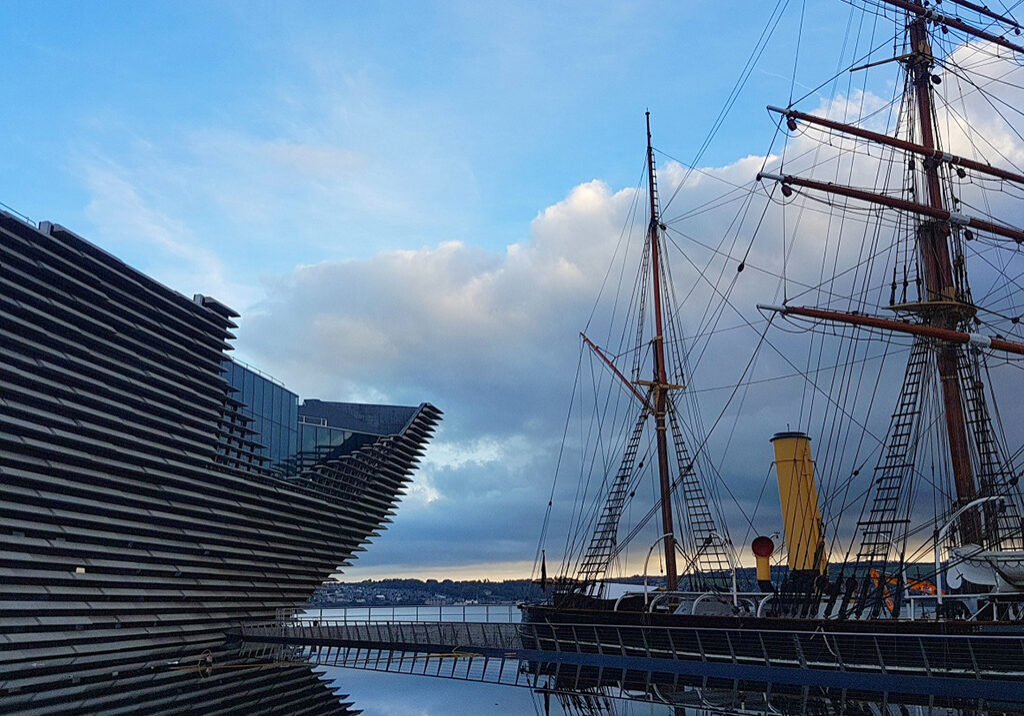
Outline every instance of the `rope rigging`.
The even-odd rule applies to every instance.
[[[1020,63],[1003,70],[1007,57],[953,25],[910,20],[931,39],[930,49],[901,40],[908,17],[886,0],[853,1],[837,72],[814,90],[832,87],[819,112],[898,138],[914,147],[890,146],[781,114],[761,170],[778,181],[737,183],[720,171],[698,166],[789,4],[780,0],[694,161],[685,164],[662,150],[657,155],[682,167],[660,211],[656,195],[654,149],[648,146],[650,217],[642,217],[643,177],[637,184],[613,257],[623,268],[607,270],[596,302],[584,332],[602,326],[594,344],[584,335],[573,393],[580,434],[569,446],[569,415],[559,457],[581,454],[575,513],[562,555],[563,591],[597,596],[616,565],[655,548],[667,529],[650,523],[658,514],[673,513],[684,567],[679,576],[694,589],[723,588],[739,554],[727,531],[728,518],[741,515],[748,525],[743,543],[759,528],[768,475],[755,486],[741,481],[756,472],[733,457],[732,444],[755,433],[741,414],[760,409],[753,389],[771,396],[792,379],[804,384],[784,405],[797,429],[814,435],[826,551],[839,566],[835,587],[852,577],[857,588],[831,600],[834,613],[899,617],[899,604],[886,606],[891,583],[905,590],[907,564],[944,548],[955,566],[965,547],[1024,550],[1023,504],[1018,483],[1024,447],[1011,451],[1014,426],[1005,424],[996,403],[997,367],[1024,368],[1024,360],[1000,355],[981,343],[954,347],[949,337],[906,337],[878,324],[868,327],[791,314],[758,316],[750,310],[752,289],[789,307],[801,303],[855,316],[892,315],[894,321],[1020,342],[1023,313],[1019,242],[981,224],[1006,215],[1006,198],[1024,198],[1022,185],[941,159],[953,148],[968,160],[1020,171],[1008,146],[983,135],[974,110],[979,104],[1005,126],[1005,135],[1024,144],[1023,112],[999,94],[1024,90]],[[721,191],[692,193],[696,200],[669,219],[660,218],[696,174],[714,179]],[[873,94],[868,72],[896,58],[900,76],[887,99]],[[870,204],[861,196],[797,185],[794,176],[834,187],[871,186],[877,196],[903,200],[905,204]],[[668,489],[648,496],[640,487],[668,460]],[[1003,499],[962,515],[954,510],[979,497]],[[806,7],[802,2],[794,69],[798,68]],[[700,383],[700,376],[739,373],[736,380]],[[675,550],[669,539],[661,562],[670,573]],[[553,484],[542,533],[546,537],[556,490]],[[742,343],[745,362],[721,349]],[[928,539],[954,518],[940,545]],[[795,71],[787,109],[812,96],[794,97]],[[988,17],[981,30],[994,33],[999,21]],[[717,402],[710,425],[704,421],[710,402]],[[628,524],[635,501],[640,519]],[[852,9],[867,9],[855,23]]]

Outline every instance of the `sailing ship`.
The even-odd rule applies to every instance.
[[[687,356],[665,251],[668,228],[660,213],[656,160],[647,115],[647,222],[639,281],[632,303],[639,316],[622,332],[634,342],[610,351],[583,334],[583,344],[632,403],[634,419],[621,440],[622,455],[604,475],[603,497],[589,517],[575,520],[590,536],[570,535],[562,568],[545,603],[523,605],[522,647],[528,651],[603,655],[626,667],[631,659],[655,659],[670,673],[720,676],[823,686],[970,694],[976,689],[1024,701],[1024,511],[1019,484],[1022,451],[1008,448],[1004,428],[1020,405],[996,407],[991,367],[1007,363],[1019,371],[1022,286],[1007,262],[1019,257],[1024,231],[991,215],[990,191],[1021,201],[1024,175],[993,143],[974,142],[960,155],[943,139],[943,128],[968,132],[950,97],[938,94],[943,74],[976,96],[1008,75],[971,79],[971,73],[1001,62],[1019,70],[1024,54],[1016,20],[967,0],[946,0],[947,13],[923,0],[865,0],[854,7],[895,34],[848,70],[900,68],[894,101],[868,107],[862,121],[786,107],[768,107],[783,134],[825,147],[803,164],[770,156],[756,179],[771,204],[825,207],[830,229],[864,232],[853,270],[838,266],[800,296],[822,297],[824,305],[803,306],[800,297],[759,305],[769,337],[782,323],[809,333],[814,353],[836,358],[833,380],[846,397],[830,395],[809,377],[810,391],[824,394],[824,420],[772,435],[786,563],[772,536],[760,535],[749,546],[756,560],[756,584],[746,584],[718,492],[729,488],[711,463],[692,391],[687,390]],[[895,404],[886,406],[888,429],[868,451],[873,435],[848,398],[869,355],[823,347],[835,339],[857,345],[875,342],[889,360],[906,360]],[[645,560],[643,585],[613,585],[606,577],[651,519],[658,525]],[[658,496],[635,528],[622,524],[646,473],[654,473]],[[974,293],[967,273],[973,262],[1001,281],[1001,290]],[[652,587],[646,567],[656,552],[664,568],[664,586]],[[865,381],[868,407],[886,402],[883,382]],[[841,179],[870,175],[880,186],[865,190]],[[812,457],[812,431],[823,446],[828,465]],[[1020,114],[1020,109],[988,100],[988,109]],[[827,182],[813,172],[824,164],[831,174]],[[961,62],[955,53],[966,48],[973,59]],[[829,261],[847,255],[825,247]],[[841,455],[843,445],[855,446],[853,458]]]

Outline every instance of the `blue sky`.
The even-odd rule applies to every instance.
[[[638,177],[642,111],[650,106],[662,143],[691,155],[709,129],[771,9],[742,2],[505,4],[501,3],[59,3],[5,3],[1,8],[6,90],[16,99],[0,116],[0,129],[8,139],[3,166],[19,175],[4,191],[4,202],[33,218],[55,217],[91,236],[104,229],[88,209],[102,170],[130,179],[146,204],[182,220],[203,244],[216,244],[244,231],[250,244],[231,264],[235,274],[277,274],[285,265],[331,258],[364,257],[382,248],[429,245],[471,232],[486,247],[499,247],[519,239],[527,222],[577,184],[598,177],[615,186],[630,186]],[[762,149],[765,124],[762,97],[786,97],[790,81],[759,71],[751,82],[765,91],[745,96],[705,160],[713,164],[732,160],[738,151]],[[254,168],[254,153],[275,147],[281,165],[254,173],[250,196],[232,196],[228,187]],[[318,222],[322,236],[298,242],[288,235],[290,222]],[[277,204],[262,211],[245,203],[261,190],[275,192]],[[771,47],[769,68],[778,69],[787,53],[785,40]],[[152,264],[144,247],[119,247],[135,263]],[[362,187],[354,198],[331,194],[338,184]],[[321,154],[318,166],[302,164],[302,150]]]
[[[578,341],[613,255],[643,167],[643,111],[651,109],[665,198],[685,175],[670,158],[691,161],[723,108],[776,5],[736,2],[303,2],[102,2],[0,3],[6,101],[0,113],[0,202],[31,219],[59,222],[183,293],[211,294],[242,312],[236,352],[307,397],[413,404],[430,400],[446,412],[445,422],[395,520],[349,574],[436,576],[523,574],[533,557],[576,364]],[[884,75],[842,74],[839,83],[811,92],[868,47],[882,46],[894,23],[867,19],[844,2],[783,0],[784,16],[712,143],[671,210],[677,214],[754,179],[770,147],[776,124],[763,107],[811,93],[801,108],[842,114],[849,105],[882,106],[893,90]],[[756,423],[730,432],[745,450],[729,452],[729,440],[714,444],[740,496],[759,490],[769,458],[766,426],[796,421],[770,389],[745,407]],[[777,297],[778,240],[754,247],[738,301],[756,322],[755,303]],[[694,385],[728,387],[751,352],[752,336],[733,333],[694,377]],[[678,225],[711,243],[753,232],[753,226],[732,225],[732,206]],[[1011,133],[1000,146],[1008,157],[1024,162],[1021,145]],[[779,362],[761,367],[761,378],[793,372]],[[720,391],[707,394],[709,415],[723,407]],[[821,247],[809,245],[809,268],[821,261]],[[691,245],[693,261],[713,260]]]

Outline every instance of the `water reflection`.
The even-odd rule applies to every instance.
[[[528,689],[511,688],[501,685],[402,675],[346,668],[331,667],[322,669],[325,679],[333,686],[348,694],[356,709],[362,710],[364,716],[394,716],[411,714],[437,716],[452,714],[529,716],[535,714],[543,714],[543,696]]]
[[[382,606],[309,609],[298,614],[297,618],[304,620],[331,621],[346,621],[354,623],[375,622],[457,622],[484,623],[517,623],[521,621],[522,613],[518,606],[511,604],[494,604],[490,605],[436,605]]]
[[[661,691],[655,682],[649,687],[631,690],[622,686],[636,686],[616,679],[596,680],[585,686],[588,675],[575,675],[534,688],[517,688],[504,685],[342,668],[326,668],[323,676],[352,696],[356,708],[363,709],[365,716],[379,716],[414,713],[431,715],[455,713],[480,714],[602,716],[644,714],[652,716],[772,716],[782,714],[804,714],[818,716],[998,716],[1024,713],[1020,704],[965,702],[956,705],[923,699],[909,699],[890,694],[860,694],[850,691],[831,691],[778,688],[766,685],[738,684]],[[634,674],[641,681],[646,675]]]
[[[954,697],[946,698],[916,694],[887,693],[749,682],[654,672],[521,660],[512,655],[501,659],[463,654],[435,654],[353,649],[334,653],[330,659],[339,666],[323,667],[324,677],[345,688],[357,706],[367,714],[448,713],[456,709],[474,713],[533,714],[694,714],[774,715],[778,714],[932,716],[967,716],[1024,714],[1024,704]]]
[[[108,668],[95,660],[88,680],[53,676],[47,687],[32,691],[0,691],[0,713],[102,713],[116,710],[140,713],[201,713],[288,714],[300,712],[349,714],[361,711],[367,716],[478,714],[601,716],[643,714],[654,716],[771,715],[782,714],[904,716],[973,716],[1024,715],[1024,704],[954,698],[775,685],[652,672],[525,660],[512,653],[501,658],[477,656],[465,652],[435,653],[357,649],[333,650],[327,664],[322,650],[264,646],[257,650],[244,647],[191,655],[138,668]]]
[[[537,660],[537,652],[521,652],[520,640],[495,639],[493,634],[518,633],[517,627],[500,625],[519,621],[518,609],[469,606],[465,607],[380,607],[363,610],[326,610],[306,613],[310,623],[326,624],[341,617],[333,633],[359,637],[361,644],[349,647],[327,646],[292,649],[287,658],[316,663],[326,681],[350,694],[355,705],[369,716],[377,714],[464,712],[506,714],[760,714],[862,714],[912,716],[963,716],[978,714],[1024,714],[1024,704],[952,694],[948,696],[856,690],[848,687],[812,687],[795,681],[787,684],[741,681],[712,674],[699,676],[615,667],[615,659],[595,664],[573,663],[571,659]],[[446,648],[391,644],[391,650],[366,646],[394,631],[395,622],[429,622],[439,625],[439,634],[478,634],[474,640],[459,640],[427,639]],[[276,658],[284,658],[284,651],[278,650]]]
[[[106,654],[80,654],[73,645],[63,644],[55,647],[62,655],[62,669],[50,669],[50,664],[33,661],[27,650],[0,649],[0,713],[7,714],[193,714],[221,713],[268,714],[311,713],[344,716],[357,713],[343,694],[335,692],[333,683],[306,663],[247,658],[232,648],[169,650],[150,650],[143,654],[113,651]]]

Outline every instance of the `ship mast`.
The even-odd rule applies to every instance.
[[[945,419],[958,507],[965,505],[978,496],[970,459],[967,430],[957,363],[957,347],[948,343],[938,346],[936,358],[943,398]],[[922,266],[926,296],[924,304],[958,304],[962,301],[954,284],[949,247],[950,224],[933,220],[924,222],[917,229],[917,246]],[[933,62],[925,16],[918,16],[910,24],[911,55],[907,63],[916,96],[922,146],[933,151],[937,148],[932,120],[933,94],[930,70]],[[942,188],[936,161],[924,161],[929,203],[934,210],[945,210]],[[961,544],[981,542],[981,524],[976,512],[966,511],[960,521]],[[953,329],[957,327],[959,311],[922,310],[925,323],[942,328]]]
[[[651,140],[650,115],[649,110],[646,114],[647,132],[647,153],[649,184],[650,222],[648,232],[650,248],[654,309],[655,335],[653,339],[654,359],[654,381],[650,387],[654,398],[654,416],[655,420],[665,564],[668,591],[677,591],[678,579],[676,568],[676,542],[673,523],[667,439],[666,415],[669,386],[665,364],[664,338],[661,293],[661,267],[659,255],[659,234],[660,222],[657,190],[655,160]]]
[[[671,306],[673,297],[663,284],[669,274],[660,234],[665,228],[660,219],[656,169],[648,111],[646,115],[647,133],[647,165],[649,180],[650,220],[644,240],[644,261],[639,277],[640,302],[637,329],[638,343],[646,325],[647,279],[651,279],[654,305],[653,374],[650,379],[640,379],[640,353],[630,349],[636,360],[631,377],[627,377],[615,364],[613,358],[581,332],[582,341],[638,402],[640,411],[586,550],[579,563],[575,582],[594,593],[600,591],[599,582],[610,562],[650,519],[661,513],[661,534],[650,549],[663,542],[667,586],[671,592],[679,589],[679,576],[676,551],[693,554],[684,573],[694,569],[695,584],[707,579],[713,581],[732,574],[735,590],[735,569],[728,534],[713,516],[705,488],[695,467],[696,460],[687,447],[669,390],[683,390],[685,385],[669,383],[670,378],[680,378],[668,366],[666,355],[674,346],[672,336],[678,335]],[[651,416],[655,418],[655,434],[660,498],[648,513],[620,544],[618,528],[623,509],[635,492],[632,480],[645,461],[637,463],[638,449]],[[676,534],[673,512],[673,493],[681,487],[683,514],[689,523],[689,531]],[[670,463],[669,432],[674,454]],[[666,331],[671,345],[666,349]]]
[[[965,411],[965,397],[969,398],[971,387],[962,384],[960,355],[965,344],[1015,353],[1024,353],[1024,345],[967,332],[975,311],[964,286],[957,286],[951,254],[951,239],[955,239],[954,230],[969,227],[1024,243],[1024,230],[965,215],[947,206],[939,168],[943,163],[964,167],[1022,185],[1024,176],[945,153],[937,142],[933,117],[935,105],[931,71],[934,61],[929,39],[928,22],[939,23],[1016,52],[1024,52],[1024,48],[989,32],[972,27],[955,17],[943,15],[915,0],[882,0],[907,12],[910,52],[898,58],[906,65],[920,133],[919,143],[901,140],[835,121],[787,109],[769,108],[786,116],[790,129],[795,129],[797,119],[921,155],[927,198],[919,203],[859,189],[788,175],[784,176],[762,173],[760,177],[781,182],[783,196],[791,196],[793,186],[844,196],[912,213],[921,217],[915,236],[916,250],[920,263],[923,292],[919,302],[892,307],[919,316],[920,324],[838,311],[791,307],[765,307],[778,312],[905,332],[934,339],[935,366],[938,374],[956,498],[953,511],[978,497],[978,480],[972,465],[968,421]],[[982,544],[983,532],[980,517],[976,511],[965,511],[959,519],[960,544]]]

